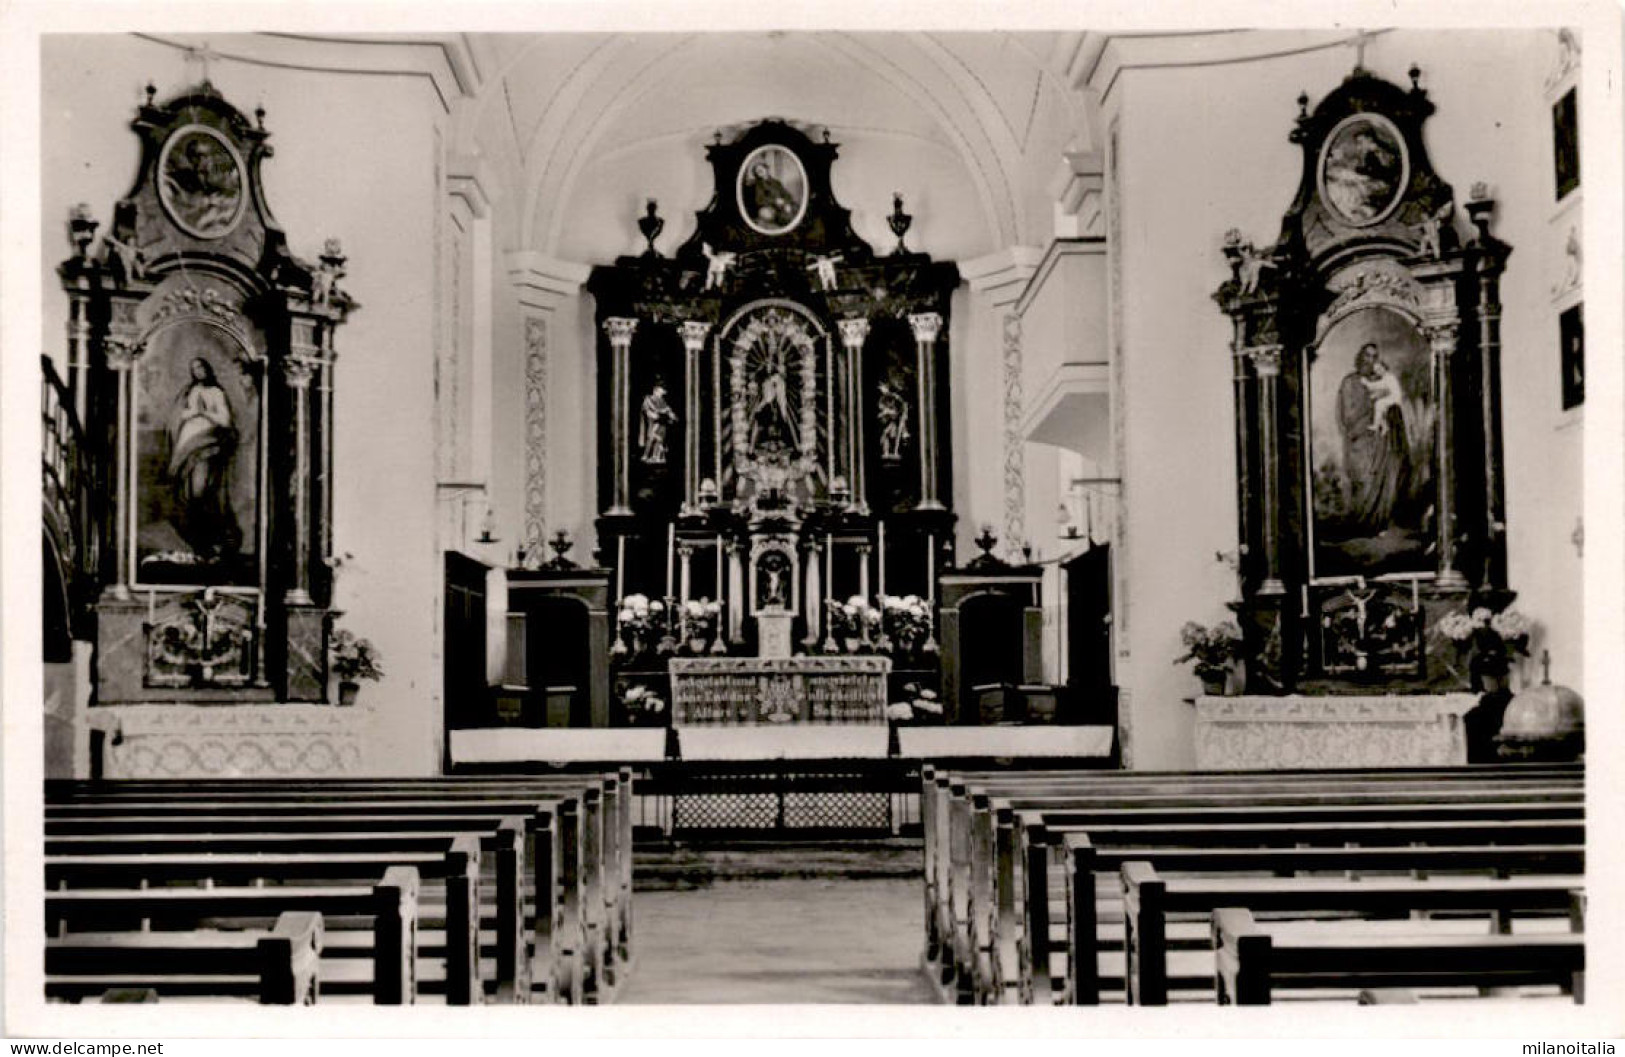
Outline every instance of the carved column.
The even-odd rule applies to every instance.
[[[1498,297],[1498,278],[1493,274],[1480,274],[1478,311],[1480,330],[1479,343],[1480,361],[1481,421],[1483,430],[1485,547],[1483,569],[1485,586],[1504,586],[1507,582],[1504,494],[1504,457],[1501,432],[1497,425],[1501,421],[1500,332],[1501,308]]]
[[[737,541],[729,541],[728,546],[729,555],[727,595],[728,633],[730,642],[737,644],[741,643],[744,612],[744,575],[742,547]]]
[[[82,427],[87,423],[88,397],[90,323],[88,318],[89,304],[79,296],[72,296],[69,301],[67,382],[72,396],[75,417]]]
[[[701,401],[699,389],[700,375],[700,359],[711,323],[702,321],[685,321],[680,328],[685,350],[684,386],[685,400],[685,416],[683,424],[684,444],[684,513],[698,512],[698,492],[700,476],[700,443]]]
[[[114,598],[125,599],[130,598],[131,560],[131,525],[130,462],[133,439],[131,435],[131,389],[135,350],[127,344],[110,340],[106,344],[106,360],[108,368],[114,373],[117,398],[115,448],[115,521],[113,535],[116,577],[110,591]]]
[[[937,465],[938,461],[936,408],[935,345],[942,323],[941,315],[934,312],[910,314],[909,321],[916,340],[917,354],[917,386],[919,410],[920,440],[921,496],[916,510],[945,510],[938,497]]]
[[[613,486],[611,507],[606,513],[612,515],[630,515],[630,454],[629,450],[630,392],[630,346],[638,321],[632,318],[612,317],[604,320],[604,327],[610,339],[612,355],[611,374],[612,412],[611,431]]]
[[[870,322],[865,317],[839,320],[841,338],[845,351],[845,367],[844,376],[848,424],[846,440],[846,454],[847,472],[854,509],[867,513],[865,474],[865,450],[863,432],[863,372],[862,365],[863,347],[870,330]]]
[[[679,600],[684,603],[691,599],[691,565],[694,546],[686,541],[677,544],[677,551],[679,562]]]
[[[1255,499],[1252,492],[1251,443],[1249,428],[1249,417],[1246,413],[1248,376],[1247,366],[1248,356],[1245,344],[1245,323],[1239,315],[1234,320],[1235,335],[1232,344],[1233,387],[1235,406],[1235,443],[1237,482],[1237,494],[1238,588],[1245,590],[1246,582],[1252,573],[1253,563],[1246,558],[1252,537],[1253,518],[1252,510]]]
[[[821,548],[816,539],[807,541],[806,550],[806,583],[805,594],[806,602],[805,611],[807,623],[807,633],[802,642],[809,648],[816,647],[820,638],[822,619],[822,604],[823,590],[820,552]]]
[[[311,535],[310,486],[311,462],[309,416],[310,384],[319,364],[309,330],[314,325],[307,321],[296,321],[293,326],[293,354],[281,361],[283,376],[292,410],[291,424],[293,456],[289,485],[289,505],[292,522],[293,569],[284,597],[289,604],[310,605],[309,560]]]
[[[1441,588],[1464,589],[1467,585],[1466,579],[1456,567],[1456,528],[1457,514],[1455,497],[1456,461],[1454,449],[1454,421],[1456,417],[1454,374],[1459,322],[1453,318],[1446,321],[1431,322],[1424,329],[1430,346],[1438,402],[1436,447],[1438,454],[1437,501],[1439,544],[1439,564],[1437,582]]]
[[[1264,579],[1259,590],[1260,595],[1279,595],[1285,593],[1280,571],[1279,515],[1280,479],[1280,455],[1277,434],[1276,395],[1282,351],[1282,345],[1272,344],[1246,349],[1258,379],[1258,403],[1259,443],[1261,455],[1262,540],[1264,552]]]

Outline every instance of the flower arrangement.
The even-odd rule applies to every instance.
[[[1241,629],[1229,620],[1209,627],[1190,620],[1181,627],[1181,640],[1186,651],[1173,662],[1177,664],[1194,661],[1195,674],[1206,684],[1219,684],[1225,680],[1234,662],[1242,657],[1243,639]]]
[[[721,612],[721,603],[707,598],[702,598],[680,603],[679,614],[685,630],[685,637],[692,651],[698,653],[706,650],[717,637]]]
[[[930,637],[932,630],[932,618],[929,603],[915,595],[887,596],[882,599],[882,627],[884,634],[900,652],[909,653],[919,649]]]
[[[357,683],[362,680],[376,681],[383,677],[378,651],[368,639],[358,637],[348,630],[340,629],[334,632],[330,644],[330,669],[341,683]]]
[[[1478,607],[1470,612],[1452,612],[1439,621],[1439,632],[1454,642],[1462,652],[1471,651],[1473,665],[1486,675],[1504,676],[1515,658],[1528,655],[1534,624],[1528,617],[1511,608],[1494,613],[1486,607]]]
[[[832,642],[845,642],[849,651],[854,651],[861,645],[869,644],[872,633],[879,631],[882,623],[881,612],[860,596],[854,594],[844,603],[832,598],[826,601],[827,620]]]
[[[907,699],[893,702],[886,706],[885,714],[890,723],[921,723],[940,722],[943,716],[943,706],[935,691],[911,682],[902,687]]]
[[[664,610],[663,604],[659,599],[651,600],[640,592],[625,596],[620,602],[618,608],[618,624],[621,629],[633,634],[643,634],[652,629]]]
[[[651,599],[639,592],[623,597],[617,607],[617,623],[615,639],[610,651],[617,656],[644,654],[659,641],[663,649],[675,646],[675,641],[670,639],[671,614],[661,599]]]
[[[627,688],[621,696],[621,702],[629,723],[633,725],[653,725],[662,721],[666,708],[666,702],[649,687],[639,684]]]

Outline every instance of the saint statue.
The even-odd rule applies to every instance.
[[[638,438],[642,462],[652,465],[663,465],[667,459],[667,434],[669,426],[678,421],[677,415],[667,402],[663,383],[656,381],[651,391],[642,401],[642,419]]]
[[[794,451],[800,451],[800,442],[794,414],[790,405],[787,374],[787,345],[773,341],[768,346],[763,359],[763,366],[751,383],[753,398],[751,404],[749,446],[754,451],[763,441],[774,441]]]
[[[878,402],[878,413],[880,424],[880,434],[879,441],[882,458],[889,461],[901,459],[903,446],[909,435],[907,423],[908,415],[908,402],[901,392],[888,382],[882,382],[879,389]]]
[[[230,502],[230,474],[239,436],[226,393],[217,380],[212,364],[200,357],[191,361],[191,382],[182,394],[170,432],[170,455],[167,470],[176,502],[176,528],[198,556],[211,561],[237,552],[241,544],[241,530]]]

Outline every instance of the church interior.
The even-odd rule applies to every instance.
[[[676,955],[707,896],[760,915],[738,878],[777,879],[810,934],[828,927],[812,877],[847,878],[858,915],[830,946],[902,948],[886,970],[845,970],[802,1001],[1065,1005],[1286,1002],[1513,1005],[1577,1017],[1587,994],[1584,701],[1589,695],[1585,380],[1584,34],[1556,26],[1518,29],[46,34],[39,39],[46,990],[52,1002],[181,1001],[207,993],[286,1003],[749,1002]],[[212,943],[219,965],[164,977]],[[372,939],[346,946],[350,914]]]

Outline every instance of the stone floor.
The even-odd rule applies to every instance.
[[[929,1004],[935,999],[918,965],[923,941],[921,887],[918,877],[772,877],[715,881],[703,887],[636,892],[635,901],[636,961],[615,1002],[620,1005],[681,1004],[798,1004],[802,1003]]]

